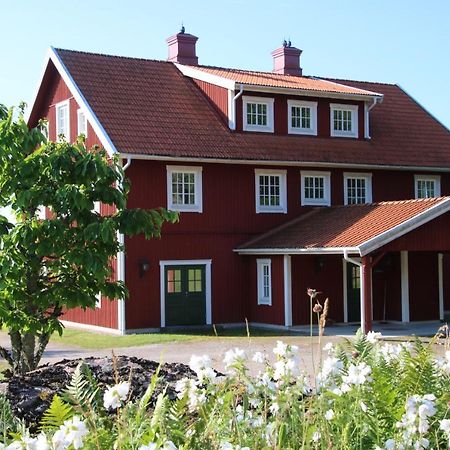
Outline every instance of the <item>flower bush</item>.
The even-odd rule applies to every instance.
[[[327,344],[318,358],[316,374],[311,375],[300,365],[298,347],[278,341],[272,355],[261,353],[250,355],[237,347],[224,354],[225,376],[216,372],[208,355],[192,356],[190,366],[198,377],[181,379],[176,386],[177,398],[171,400],[163,393],[152,402],[152,394],[159,380],[155,375],[144,397],[137,401],[129,401],[130,382],[117,380],[116,386],[98,386],[85,366],[78,367],[66,391],[54,399],[42,422],[39,435],[31,436],[21,423],[12,420],[0,430],[0,449],[58,450],[69,449],[132,449],[140,450],[207,449],[220,450],[285,449],[444,449],[450,446],[450,350],[441,358],[436,358],[431,347],[436,341],[426,345],[417,340],[414,344],[384,342],[380,333],[357,334],[355,338],[336,346]],[[248,365],[250,358],[260,367],[256,375],[249,374]]]

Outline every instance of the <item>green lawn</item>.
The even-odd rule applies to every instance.
[[[97,349],[141,346],[143,345],[165,343],[169,342],[192,341],[203,339],[213,339],[219,337],[243,337],[247,336],[247,331],[245,327],[226,329],[209,330],[205,330],[193,332],[161,333],[136,334],[123,336],[103,334],[65,328],[62,338],[56,334],[51,338],[52,342],[64,344],[70,346],[77,346],[89,349]],[[289,333],[271,330],[252,328],[249,335],[254,337],[267,336],[288,335]]]

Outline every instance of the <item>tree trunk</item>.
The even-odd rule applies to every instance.
[[[12,370],[14,374],[22,374],[34,370],[38,367],[40,361],[43,353],[50,339],[50,334],[46,333],[37,336],[34,334],[29,332],[21,333],[14,330],[10,330],[9,333],[11,344],[10,358],[7,358],[8,363],[12,366]]]

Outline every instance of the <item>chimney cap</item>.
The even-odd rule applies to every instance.
[[[273,57],[274,67],[272,72],[287,75],[291,75],[302,76],[302,70],[300,66],[300,57],[302,50],[292,46],[290,39],[288,40],[284,39],[281,47],[278,48],[271,53]]]

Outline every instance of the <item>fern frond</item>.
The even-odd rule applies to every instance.
[[[64,402],[58,394],[55,394],[53,398],[49,408],[45,412],[42,418],[40,425],[40,431],[46,431],[53,430],[57,429],[73,416],[74,412],[72,407],[68,404]]]

